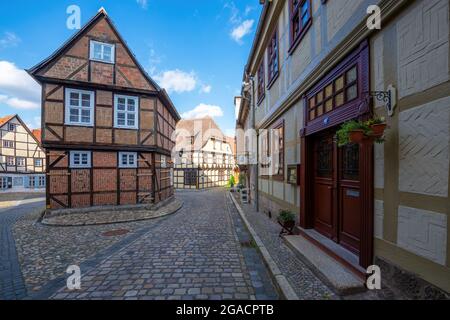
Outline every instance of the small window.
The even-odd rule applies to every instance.
[[[291,0],[291,45],[295,45],[302,38],[305,33],[306,28],[311,19],[311,3],[310,5],[311,0]]]
[[[115,58],[115,45],[111,44],[94,41],[90,41],[90,60],[98,61],[107,63],[114,64]]]
[[[14,148],[15,144],[14,141],[3,140],[3,147],[6,148]]]
[[[9,166],[15,166],[15,158],[10,156],[7,156],[6,159],[6,164]]]
[[[119,167],[122,168],[137,168],[137,153],[129,152],[119,152]]]
[[[36,185],[36,177],[32,176],[30,176],[29,179],[28,187],[30,188],[34,188]]]
[[[278,43],[277,32],[275,32],[269,44],[268,51],[268,75],[269,81],[268,79],[269,87],[278,74],[279,70],[278,47]]]
[[[41,188],[45,187],[45,177],[43,176],[39,176],[38,179],[38,187]]]
[[[34,159],[34,165],[37,167],[42,167],[42,159]]]
[[[115,127],[120,128],[138,129],[138,117],[139,101],[137,97],[119,95],[115,95]]]
[[[265,94],[265,78],[264,65],[264,61],[262,61],[257,73],[258,75],[257,91],[258,95],[258,103],[261,103],[264,98]]]
[[[70,167],[73,168],[90,168],[91,166],[91,152],[87,151],[74,151],[70,152]]]
[[[20,167],[25,167],[26,165],[26,159],[22,157],[18,157],[17,160],[17,166]]]
[[[90,91],[79,90],[71,89],[66,89],[66,124],[72,125],[89,126],[93,126],[94,118],[94,93]]]
[[[13,132],[15,132],[16,129],[16,125],[12,123],[8,123],[8,131]]]

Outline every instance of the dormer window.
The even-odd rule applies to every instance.
[[[98,61],[107,63],[114,64],[115,58],[115,45],[96,41],[91,41],[90,44],[90,60]]]

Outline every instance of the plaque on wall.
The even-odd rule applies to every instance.
[[[299,165],[289,165],[287,169],[287,181],[289,184],[298,185],[299,185],[298,172],[299,172],[298,167],[299,169]]]

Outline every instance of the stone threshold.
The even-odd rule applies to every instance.
[[[286,243],[297,256],[301,260],[325,283],[339,295],[344,296],[364,292],[366,291],[363,278],[355,273],[355,272],[327,253],[321,248],[301,234],[297,235],[285,236],[284,239]]]
[[[46,213],[42,218],[40,222],[41,224],[49,226],[79,226],[100,225],[122,223],[140,221],[163,217],[177,212],[182,207],[183,203],[174,197],[152,206],[150,205],[123,206],[115,207],[98,207],[79,209],[60,210],[57,212]]]

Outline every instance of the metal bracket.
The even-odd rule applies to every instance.
[[[377,101],[384,102],[387,114],[391,117],[393,115],[394,111],[396,105],[395,100],[396,93],[394,88],[391,86],[389,86],[387,91],[372,91],[365,93],[369,96],[367,97],[372,97],[376,99]]]

